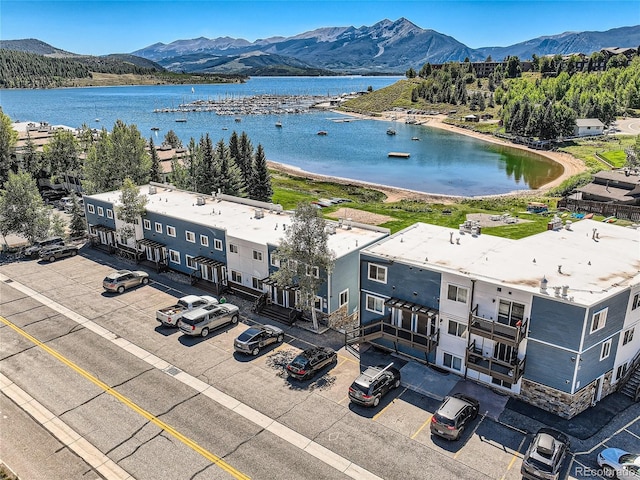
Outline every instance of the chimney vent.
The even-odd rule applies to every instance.
[[[547,277],[543,277],[540,282],[540,292],[543,293],[547,293],[547,289],[548,281],[546,278]]]
[[[563,286],[562,287],[562,296],[563,298],[567,298],[568,294],[569,285],[565,285]]]

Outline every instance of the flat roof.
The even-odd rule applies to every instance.
[[[292,224],[291,212],[283,211],[281,205],[272,205],[270,210],[267,203],[261,203],[267,208],[261,208],[241,203],[225,199],[234,197],[224,195],[224,199],[214,199],[212,196],[165,187],[157,186],[155,194],[149,194],[149,185],[139,187],[140,193],[148,199],[146,207],[147,211],[161,214],[170,217],[224,230],[231,237],[259,244],[267,244],[278,245],[286,233],[285,228]],[[338,228],[336,222],[326,221],[330,225],[336,225],[335,234],[328,235],[328,246],[338,258],[380,239],[387,235],[388,231],[382,232],[374,226],[370,229],[353,226],[347,230],[346,224]],[[111,191],[85,197],[115,204],[119,204],[120,191]],[[198,197],[204,197],[205,205],[197,205]],[[256,218],[256,211],[262,211],[263,218]]]
[[[419,223],[380,241],[362,252],[436,271],[449,272],[541,295],[540,283],[543,278],[548,280],[547,296],[555,297],[554,287],[568,286],[567,301],[584,305],[592,305],[630,286],[640,284],[640,230],[589,220],[580,220],[571,224],[570,229],[550,230],[519,240],[514,240],[483,234],[474,236],[449,228]],[[594,228],[597,235],[594,239]]]

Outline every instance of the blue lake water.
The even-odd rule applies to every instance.
[[[96,87],[41,90],[0,90],[0,107],[15,121],[45,121],[51,124],[77,127],[86,124],[94,128],[112,128],[117,119],[136,125],[145,137],[153,137],[156,144],[161,143],[167,131],[172,130],[187,144],[192,136],[197,141],[208,132],[213,141],[228,140],[231,133],[245,131],[255,146],[261,143],[269,160],[293,165],[308,171],[439,194],[472,196],[494,194],[537,188],[562,174],[562,166],[538,155],[492,144],[461,135],[423,126],[373,120],[352,120],[343,123],[335,120],[349,117],[325,111],[315,111],[303,114],[226,116],[210,112],[154,113],[155,109],[178,107],[182,103],[198,100],[266,94],[332,95],[365,90],[370,86],[376,90],[396,82],[401,77],[255,77],[244,84],[230,85],[207,85]],[[388,158],[390,151],[410,153],[410,158]],[[386,130],[392,126],[397,135],[387,135]],[[327,136],[316,135],[319,130],[327,131]],[[175,122],[179,118],[187,118],[185,123]],[[151,127],[159,127],[159,132],[152,132]],[[282,128],[276,128],[276,122],[282,122]]]

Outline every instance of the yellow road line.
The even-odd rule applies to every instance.
[[[521,441],[519,446],[518,447],[518,448],[514,453],[505,473],[501,478],[501,480],[505,479],[507,474],[510,470],[518,457],[518,455],[523,444],[527,437],[525,436]]]
[[[431,419],[433,415],[431,415],[420,427],[414,434],[410,437],[412,440],[416,438],[419,433],[431,422]]]
[[[338,404],[340,404],[346,400],[350,399],[349,398],[349,396],[347,395],[339,401]]]
[[[50,347],[41,342],[5,318],[0,315],[0,321],[72,369],[139,414],[189,447],[237,479],[245,480],[250,478],[227,463],[217,456],[201,447],[196,443],[153,415],[142,408],[115,390]]]
[[[345,361],[349,361],[353,363],[355,363],[359,365],[359,361],[357,361],[351,358],[338,354],[338,356],[339,358],[344,360]]]

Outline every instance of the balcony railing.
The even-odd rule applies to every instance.
[[[525,363],[525,358],[521,359],[514,357],[511,361],[497,359],[489,356],[484,356],[481,350],[476,348],[475,341],[467,348],[466,357],[466,368],[474,370],[488,375],[492,377],[512,384],[517,383],[524,373]]]
[[[360,326],[350,331],[345,332],[345,345],[351,345],[357,343],[362,343],[377,339],[386,339],[398,344],[410,347],[424,352],[429,353],[437,347],[439,339],[439,330],[430,335],[423,334],[402,328],[392,324],[389,315],[371,323]]]
[[[525,337],[527,329],[527,319],[523,320],[521,325],[517,326],[511,326],[500,323],[496,321],[486,319],[471,313],[469,321],[469,329],[470,333],[486,338],[513,346],[518,346]]]

